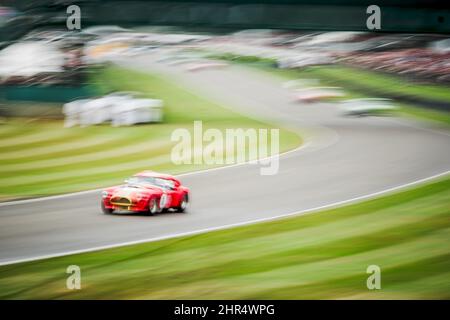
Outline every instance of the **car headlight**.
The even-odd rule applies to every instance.
[[[106,191],[102,191],[102,198],[107,198],[109,195],[110,194]]]

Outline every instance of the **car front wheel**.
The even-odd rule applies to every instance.
[[[158,202],[156,198],[153,198],[149,200],[148,207],[148,214],[152,216],[159,212],[159,207]]]
[[[101,203],[101,208],[103,213],[106,214],[112,214],[114,210],[110,208],[106,208],[103,201]]]

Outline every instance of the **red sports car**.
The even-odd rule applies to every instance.
[[[180,181],[173,176],[149,171],[143,171],[125,180],[125,184],[108,188],[102,191],[102,196],[101,207],[103,212],[108,214],[117,211],[124,211],[141,212],[153,215],[159,212],[174,209],[179,212],[185,212],[189,201],[189,189],[181,185]]]

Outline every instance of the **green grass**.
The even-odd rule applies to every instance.
[[[228,299],[450,299],[450,178],[422,186],[364,202],[316,213],[220,231],[113,249],[0,267],[0,299]],[[66,267],[73,264],[81,267],[82,289],[77,291],[66,290]],[[366,268],[373,263],[381,268],[381,290],[369,291],[366,286]]]
[[[409,105],[405,104],[399,104],[399,109],[398,114],[419,119],[424,119],[436,122],[437,123],[443,124],[450,127],[450,112],[447,112],[422,108]]]
[[[420,84],[412,82],[404,77],[366,70],[361,69],[348,66],[337,65],[322,67],[324,66],[313,67],[309,68],[310,72],[320,77],[325,77],[348,82],[348,83],[368,88],[375,89],[381,92],[404,95],[415,97],[425,98],[430,100],[450,102],[450,91],[448,86],[433,84]]]
[[[252,64],[257,65],[269,67],[275,67],[277,63],[276,59],[257,57],[259,56],[245,56],[229,53],[216,54],[218,53],[214,54],[208,54],[207,57],[212,59],[216,59],[228,61],[236,63]]]
[[[213,165],[175,165],[171,162],[170,153],[176,142],[172,142],[170,138],[173,131],[178,128],[186,128],[192,132],[194,119],[203,121],[204,129],[217,128],[223,132],[228,128],[274,128],[274,126],[248,118],[202,98],[178,86],[172,81],[157,75],[126,70],[121,68],[111,67],[96,74],[92,80],[104,91],[118,90],[123,91],[140,91],[147,95],[163,99],[165,104],[164,111],[164,123],[115,128],[108,125],[95,126],[84,128],[63,128],[62,120],[54,120],[34,118],[10,118],[0,124],[0,198],[7,199],[48,195],[96,188],[121,182],[128,176],[144,169],[174,173],[172,174],[208,168]],[[288,130],[280,129],[280,151],[286,151],[296,147],[302,142],[297,134]]]

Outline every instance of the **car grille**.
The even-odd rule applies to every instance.
[[[114,205],[126,206],[130,206],[132,203],[130,199],[123,197],[116,197],[111,199],[111,203]]]

